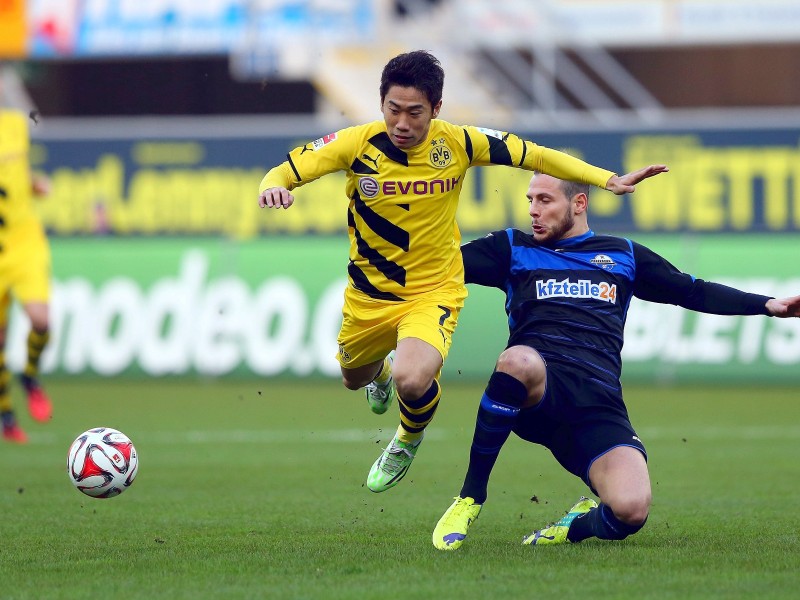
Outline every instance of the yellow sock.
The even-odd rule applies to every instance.
[[[375,378],[374,382],[378,384],[383,384],[387,383],[392,373],[391,367],[391,363],[387,357],[383,360],[383,364],[379,373]]]
[[[415,443],[422,438],[424,433],[424,429],[421,431],[415,433],[409,432],[401,425],[399,425],[396,433],[398,440],[404,443]]]

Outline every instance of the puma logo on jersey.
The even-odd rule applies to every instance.
[[[537,299],[561,298],[594,299],[616,304],[617,285],[606,282],[595,283],[590,280],[583,280],[573,281],[566,279],[559,281],[553,278],[548,280],[539,280],[535,281]]]
[[[361,158],[369,161],[373,163],[375,167],[375,170],[378,170],[378,162],[377,162],[381,155],[379,154],[376,158],[372,158],[368,155],[364,153]]]

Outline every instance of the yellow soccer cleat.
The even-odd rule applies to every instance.
[[[579,501],[570,509],[568,513],[552,526],[534,532],[528,536],[524,537],[522,543],[525,545],[541,545],[571,543],[567,536],[570,527],[574,519],[583,514],[587,513],[599,505],[593,500],[582,496]]]
[[[462,545],[466,538],[469,527],[478,517],[482,508],[482,504],[475,504],[473,498],[469,497],[463,498],[456,496],[454,502],[443,515],[438,522],[433,532],[432,540],[435,547],[441,550],[456,550]]]

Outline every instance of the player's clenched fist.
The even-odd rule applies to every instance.
[[[294,203],[294,197],[289,191],[289,190],[283,187],[272,187],[261,192],[259,196],[259,206],[262,208],[288,208]]]

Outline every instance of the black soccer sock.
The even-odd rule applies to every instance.
[[[579,542],[590,537],[608,540],[621,540],[639,531],[644,525],[646,521],[639,525],[629,525],[617,519],[612,510],[606,505],[602,503],[597,507],[574,519],[568,531],[567,538],[573,542]]]
[[[481,399],[477,415],[475,430],[471,447],[469,465],[460,496],[473,498],[476,504],[482,504],[486,500],[489,477],[502,447],[508,438],[520,409],[529,395],[524,384],[512,376],[501,372],[494,372]]]

